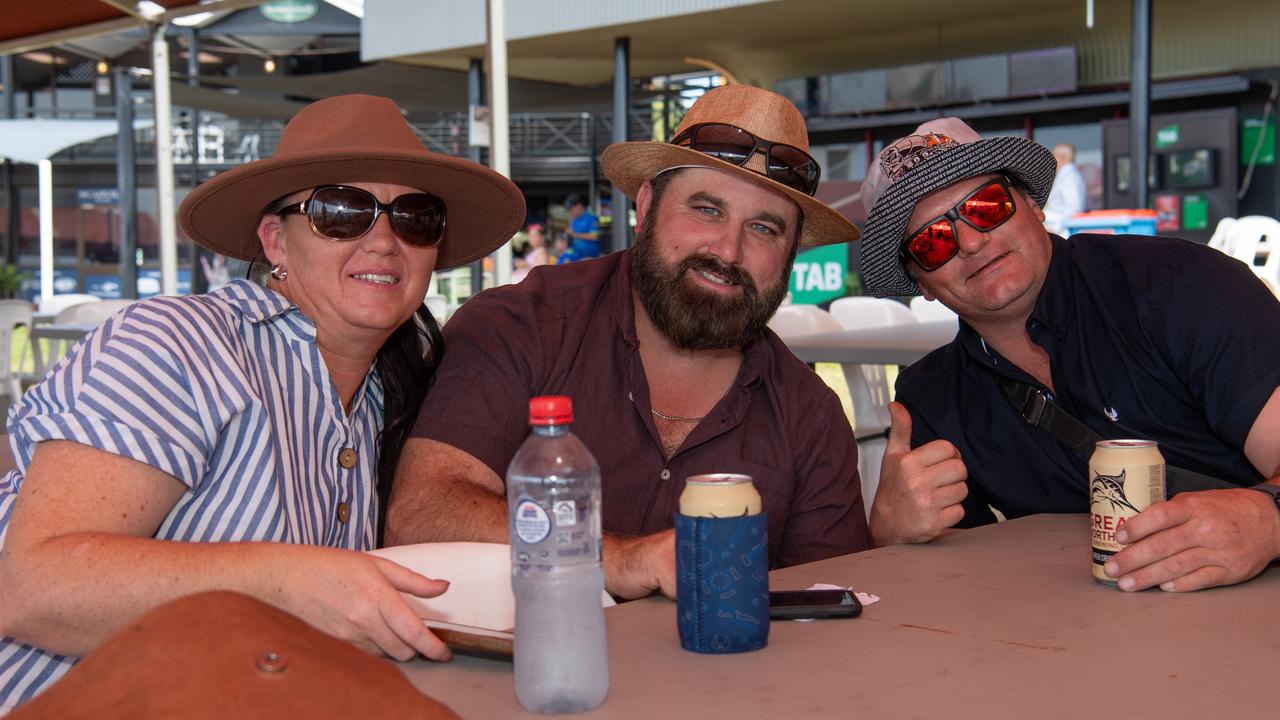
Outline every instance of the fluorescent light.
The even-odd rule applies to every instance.
[[[187,27],[198,26],[214,16],[215,13],[205,12],[203,13],[198,13],[172,19],[172,23],[179,26]]]
[[[48,52],[40,51],[33,51],[21,54],[20,57],[33,62],[48,65],[63,65],[67,62],[65,59]]]
[[[154,21],[162,16],[167,12],[166,8],[150,0],[140,0],[135,6],[135,11],[145,19],[149,21]]]
[[[341,10],[358,18],[363,18],[363,0],[324,0],[329,4]]]

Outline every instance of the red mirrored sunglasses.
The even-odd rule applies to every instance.
[[[955,222],[961,221],[981,232],[988,232],[998,227],[1014,216],[1016,208],[1008,179],[1000,176],[972,192],[947,211],[926,223],[919,229],[907,235],[900,247],[900,257],[904,262],[909,259],[926,272],[938,269],[958,253],[959,247]]]
[[[798,191],[813,196],[819,182],[820,170],[818,163],[806,152],[794,146],[764,140],[736,126],[725,123],[701,123],[690,127],[672,139],[671,144],[686,146],[694,150],[744,168],[757,150],[765,155],[766,177]]]
[[[338,185],[318,186],[305,201],[286,203],[268,212],[279,215],[302,214],[307,216],[313,232],[328,239],[339,241],[351,241],[362,237],[372,229],[380,215],[387,213],[393,233],[408,244],[420,247],[431,247],[439,243],[444,234],[447,213],[444,201],[438,197],[427,193],[413,193],[401,195],[388,203],[382,203],[371,193],[360,188]]]

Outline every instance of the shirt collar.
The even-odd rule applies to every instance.
[[[236,279],[211,294],[224,302],[250,322],[256,324],[278,320],[297,338],[310,342],[315,342],[316,331],[314,322],[301,313],[297,306],[282,295],[276,292],[245,279]]]
[[[1070,242],[1055,235],[1049,235],[1052,246],[1050,261],[1045,280],[1029,320],[1036,322],[1060,335],[1065,332],[1073,318],[1075,306],[1074,289],[1071,279]]]
[[[1027,330],[1034,342],[1043,332],[1032,325],[1038,325],[1060,337],[1065,333],[1074,315],[1074,289],[1070,280],[1070,242],[1051,234],[1052,249],[1049,266],[1039,295],[1027,323]],[[999,364],[999,356],[970,325],[961,318],[957,337],[969,355],[982,363],[993,367]]]

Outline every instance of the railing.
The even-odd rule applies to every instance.
[[[199,142],[193,141],[189,124],[184,115],[175,114],[173,149],[175,164],[190,165],[198,148],[199,163],[216,168],[241,164],[274,154],[285,124],[278,120],[249,120],[220,117],[202,117]],[[510,116],[510,147],[513,161],[558,157],[596,157],[612,140],[612,116],[587,113],[521,113]],[[468,119],[466,113],[440,113],[430,119],[414,118],[410,124],[429,150],[455,156],[465,156],[469,154]],[[116,137],[107,137],[76,146],[57,156],[57,162],[88,163],[114,163],[116,150]],[[649,139],[653,133],[651,110],[647,106],[632,108],[629,130],[631,139]],[[153,127],[135,131],[136,156],[140,164],[153,163],[155,135]],[[137,117],[148,117],[148,108],[138,109]]]

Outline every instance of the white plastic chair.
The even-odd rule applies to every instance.
[[[53,294],[49,299],[39,302],[38,313],[42,315],[56,316],[67,308],[78,304],[100,302],[101,298],[93,295],[80,293]]]
[[[891,423],[887,405],[892,398],[885,365],[846,364],[844,368],[854,411],[856,435],[862,439],[858,445],[862,495],[868,517],[875,498],[886,439],[883,435]],[[834,300],[830,307],[831,313],[846,330],[859,330],[918,323],[917,318],[907,306],[890,299],[863,297],[850,297]]]
[[[19,325],[24,325],[29,331],[33,321],[33,309],[30,302],[23,300],[0,300],[0,394],[7,394],[13,403],[21,396],[20,369],[12,366],[12,330]]]
[[[448,313],[448,300],[446,296],[439,294],[429,294],[424,298],[424,303],[438,323],[442,325],[445,323]]]
[[[137,300],[125,299],[111,299],[73,305],[60,312],[55,318],[55,324],[79,324],[100,323],[120,311],[134,304]]]
[[[1219,222],[1215,230],[1208,243],[1209,246],[1231,255],[1229,246],[1232,236],[1231,231],[1236,222],[1236,218],[1230,217],[1224,217]]]
[[[115,299],[105,300],[95,297],[94,301],[70,305],[58,312],[53,321],[53,325],[96,325],[138,301],[129,299]],[[28,378],[34,381],[42,379],[54,362],[69,350],[75,341],[54,339],[46,339],[46,345],[43,349],[38,342],[31,345],[35,368],[33,374]]]
[[[935,300],[928,300],[922,296],[916,296],[911,299],[909,307],[911,312],[919,322],[933,322],[957,319],[957,314],[949,308]]]
[[[1260,249],[1265,245],[1268,251],[1280,247],[1280,221],[1264,216],[1247,216],[1236,219],[1228,228],[1224,246],[1218,249],[1245,263],[1257,272],[1262,268],[1257,263],[1257,257]]]
[[[907,306],[897,301],[883,298],[863,297],[845,297],[834,300],[830,306],[831,314],[845,330],[852,330],[896,325],[918,321]]]
[[[837,332],[843,329],[840,323],[829,313],[816,306],[810,305],[782,305],[768,323],[768,327],[784,340],[790,338],[804,335],[828,332]]]
[[[1275,295],[1280,298],[1280,245],[1279,238],[1270,238],[1268,243],[1266,260],[1261,268],[1255,268],[1255,271],[1268,286]]]

